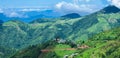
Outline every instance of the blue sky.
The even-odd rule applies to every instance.
[[[119,7],[120,7],[120,0],[0,0],[0,13],[3,12],[9,13],[7,12],[5,12],[7,11],[2,9],[13,8],[30,8],[28,9],[23,9],[20,11],[29,11],[38,10],[36,11],[40,10],[44,10],[42,9],[48,10],[52,10],[60,14],[76,13],[78,13],[81,15],[84,15],[92,13],[101,9],[111,4],[116,6]],[[38,9],[32,9],[34,8],[40,8]],[[6,10],[8,11],[11,12],[10,10]],[[14,13],[14,14],[16,13],[12,11]]]
[[[0,7],[3,8],[25,8],[23,7],[30,8],[34,8],[39,7],[37,8],[44,7],[52,7],[56,4],[61,1],[65,1],[63,0],[0,0]],[[70,1],[68,2],[72,2],[72,0],[65,0],[66,2]]]
[[[37,6],[39,8],[45,7],[46,8],[48,7],[50,8],[50,7],[54,7],[58,3],[62,1],[64,1],[69,3],[73,3],[75,0],[0,0],[0,8],[24,8],[25,6],[26,8],[36,8]],[[79,4],[96,4],[96,5],[101,5],[101,4],[104,4],[105,5],[105,4],[108,4],[106,0],[92,0],[89,2],[86,3],[86,1],[89,1],[89,0],[86,0],[86,1],[85,0],[79,0]],[[78,1],[76,0],[76,1]]]

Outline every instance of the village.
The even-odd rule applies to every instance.
[[[59,38],[55,38],[54,40],[53,38],[53,42],[59,44],[67,44],[71,46],[71,48],[67,48],[63,49],[65,48],[61,49],[56,49],[60,51],[67,50],[69,51],[81,49],[86,49],[90,47],[86,45],[84,45],[76,44],[76,43],[69,40],[67,40]],[[63,58],[73,58],[79,54],[80,53],[77,52],[73,53],[69,55],[64,55]],[[51,52],[55,50],[50,49],[44,49],[40,51],[45,52]]]

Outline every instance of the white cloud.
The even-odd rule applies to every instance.
[[[90,2],[92,0],[78,0],[81,2],[85,1],[86,2]]]
[[[11,13],[10,13],[9,17],[19,17],[21,15],[17,14],[19,13],[13,12]]]
[[[78,4],[79,2],[79,0],[73,0],[74,4]]]
[[[96,11],[98,9],[94,9],[97,7],[95,5],[85,4],[81,4],[79,5],[74,3],[70,3],[64,1],[60,2],[57,4],[56,4],[55,8],[56,6],[56,10],[65,14],[70,13],[75,13],[73,12],[82,14],[87,13],[91,13]]]
[[[116,6],[120,8],[120,0],[109,0],[107,1],[111,3],[111,4]]]
[[[12,12],[10,13],[6,13],[4,14],[8,17],[15,17],[24,18],[28,17],[28,16],[21,14],[20,14],[16,12]]]
[[[21,11],[27,12],[32,11],[39,11],[46,10],[46,9],[34,8],[28,8],[20,10]]]
[[[90,0],[85,0],[86,2],[90,2]]]
[[[4,12],[1,8],[0,11],[0,13],[3,13]]]

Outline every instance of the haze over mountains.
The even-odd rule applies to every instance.
[[[83,16],[83,14],[80,14],[83,12],[78,13],[80,12],[72,12],[65,14],[63,14],[58,11],[49,9],[46,9],[42,8],[44,9],[38,8],[2,8],[4,9],[0,9],[0,14],[1,18],[0,19],[4,21],[13,20],[15,19],[20,20],[25,22],[29,22],[34,20],[38,18],[56,18],[72,13],[77,13],[81,16]],[[92,13],[86,13],[88,14],[84,14],[84,16],[90,14]],[[111,10],[107,12],[113,11]],[[117,10],[116,9],[116,11],[117,11]],[[34,15],[33,16],[33,14],[34,14]]]
[[[1,18],[0,19],[4,21],[13,20],[15,19],[20,20],[25,22],[29,22],[38,18],[52,18],[62,16],[60,15],[55,12],[51,10],[45,10],[37,9],[39,10],[35,9],[32,9],[28,11],[28,10],[27,8],[25,12],[25,8],[23,11],[22,8],[17,8],[19,9],[14,8],[8,9],[10,8],[6,9],[5,10],[5,11],[1,13],[0,14]],[[3,10],[4,10],[4,9],[3,8]],[[33,14],[34,14],[34,15],[33,16]]]
[[[62,16],[65,16],[52,10],[42,10],[44,11],[39,10],[35,10],[31,11],[33,10],[29,11],[24,11],[26,10],[22,11],[19,11],[17,10],[12,12],[11,10],[11,12],[7,14],[3,13],[0,13],[0,17],[2,17],[0,19],[4,21],[13,20],[17,20],[15,19],[20,20],[24,22],[30,22],[36,19],[41,18],[58,18]],[[76,16],[74,17],[70,16],[72,17],[68,16],[71,18],[76,18],[80,17],[80,15],[76,13],[74,13],[72,14]],[[13,10],[15,10],[14,7]],[[70,15],[72,15],[71,13]],[[7,9],[7,11],[8,11],[8,10]],[[34,14],[34,15],[33,16],[33,14]]]

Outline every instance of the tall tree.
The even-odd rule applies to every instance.
[[[3,21],[1,20],[0,20],[0,31],[2,28]]]

